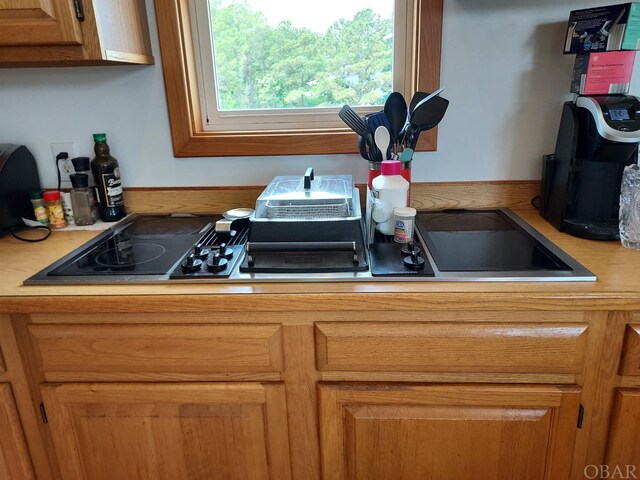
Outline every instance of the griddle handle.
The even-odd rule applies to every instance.
[[[310,190],[311,188],[311,183],[314,179],[314,172],[312,167],[308,167],[306,171],[304,177],[304,189],[306,190]]]
[[[344,241],[340,242],[247,242],[246,247],[246,253],[263,252],[295,252],[342,251],[357,252],[356,242],[350,241]]]

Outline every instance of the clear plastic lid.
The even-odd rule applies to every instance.
[[[279,176],[274,178],[262,193],[257,200],[255,218],[286,219],[312,219],[341,218],[350,217],[353,212],[353,181],[351,175],[328,176],[319,176],[314,178],[312,170],[309,177],[309,170],[305,176]]]

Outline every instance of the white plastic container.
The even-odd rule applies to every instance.
[[[409,243],[413,240],[414,232],[414,224],[417,211],[415,208],[407,207],[395,207],[393,213],[395,225],[394,236],[394,241],[398,243]]]
[[[394,235],[395,227],[395,223],[392,213],[394,208],[403,207],[407,207],[409,183],[406,179],[401,176],[401,162],[393,160],[384,160],[381,165],[381,174],[372,180],[372,190],[373,196],[377,199],[372,214],[373,219],[376,223],[376,229],[386,235]]]

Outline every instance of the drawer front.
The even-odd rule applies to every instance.
[[[283,368],[282,341],[282,326],[273,324],[261,325],[68,325],[32,325],[29,331],[37,353],[40,370],[44,372],[72,372],[209,373],[258,372],[281,372]]]
[[[640,323],[633,323],[627,325],[622,353],[621,362],[619,372],[621,375],[640,376]],[[636,319],[640,320],[639,316],[634,316],[634,320]]]
[[[316,323],[316,349],[318,370],[328,371],[407,372],[562,373],[574,374],[582,372],[586,346],[587,324],[533,323],[526,324],[453,322],[433,323],[332,323]]]
[[[6,365],[4,361],[3,354],[2,356],[2,352],[0,349],[0,372],[6,372]]]

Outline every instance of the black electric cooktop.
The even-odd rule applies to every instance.
[[[426,245],[438,269],[442,272],[494,272],[517,271],[572,271],[570,267],[540,241],[516,223],[502,210],[444,210],[446,211],[428,212],[417,215],[416,226]]]
[[[168,272],[188,249],[194,245],[215,219],[211,217],[152,216],[148,217],[140,217],[104,238],[88,249],[49,272],[49,276],[73,276],[84,275],[88,276],[123,275],[159,275]]]

